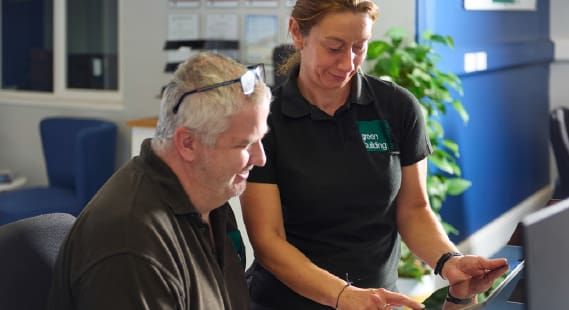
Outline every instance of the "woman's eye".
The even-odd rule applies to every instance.
[[[361,45],[356,45],[353,47],[354,51],[359,52],[360,52],[364,51],[367,47],[366,43]]]
[[[340,47],[328,47],[328,50],[332,52],[340,52],[342,49],[341,45]]]

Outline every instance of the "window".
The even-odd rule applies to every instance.
[[[2,12],[1,19],[1,71],[0,82],[2,90],[31,91],[63,95],[70,90],[99,90],[118,91],[118,0],[0,0]]]

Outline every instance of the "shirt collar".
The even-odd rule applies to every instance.
[[[157,185],[156,188],[157,193],[161,200],[172,209],[175,214],[194,214],[199,217],[201,217],[189,199],[186,193],[174,172],[170,168],[154,151],[151,146],[150,139],[146,139],[141,145],[140,159],[148,173],[147,174],[150,179]]]
[[[291,72],[289,77],[282,87],[282,111],[284,115],[294,118],[298,118],[306,116],[310,114],[312,105],[301,95],[298,88],[297,79],[299,71],[299,66],[297,65]],[[364,74],[358,70],[356,74],[352,79],[350,95],[346,104],[348,110],[353,104],[366,105],[371,104],[372,98],[369,92],[365,90],[366,79]]]

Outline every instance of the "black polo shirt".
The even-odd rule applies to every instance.
[[[243,246],[231,207],[226,204],[210,212],[210,221],[215,241],[211,241],[209,228],[191,203],[174,173],[150,148],[150,140],[144,140],[140,156],[136,157],[116,172],[91,201],[78,218],[60,251],[55,268],[48,309],[66,310],[70,309],[188,309],[197,310],[221,309],[244,310],[249,308],[247,289],[244,272],[244,256],[239,260],[236,249],[242,250]]]
[[[268,122],[270,130],[263,140],[268,163],[263,167],[255,167],[249,177],[249,182],[277,184],[280,192],[287,240],[319,266],[343,278],[347,273],[355,285],[362,287],[380,287],[395,289],[396,271],[399,258],[399,239],[397,231],[395,199],[400,187],[402,166],[414,164],[429,155],[431,150],[420,105],[408,91],[392,83],[359,73],[354,77],[348,101],[332,117],[307,101],[298,91],[295,73],[286,84],[274,90],[274,97]],[[258,300],[272,287],[259,282],[251,297]],[[271,281],[264,270],[259,266],[255,266],[252,280]],[[276,305],[284,303],[272,296]]]

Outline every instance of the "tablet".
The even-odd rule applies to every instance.
[[[475,304],[471,304],[462,306],[454,304],[448,305],[454,309],[479,309],[493,300],[502,290],[523,268],[523,260],[513,260],[508,262],[508,266],[503,267],[489,272],[484,276],[479,277],[475,277],[466,281],[460,282],[453,285],[444,287],[436,291],[427,298],[423,303],[427,310],[445,310],[445,300],[449,290],[460,292],[469,292],[465,295],[471,296],[475,295],[478,302]]]

